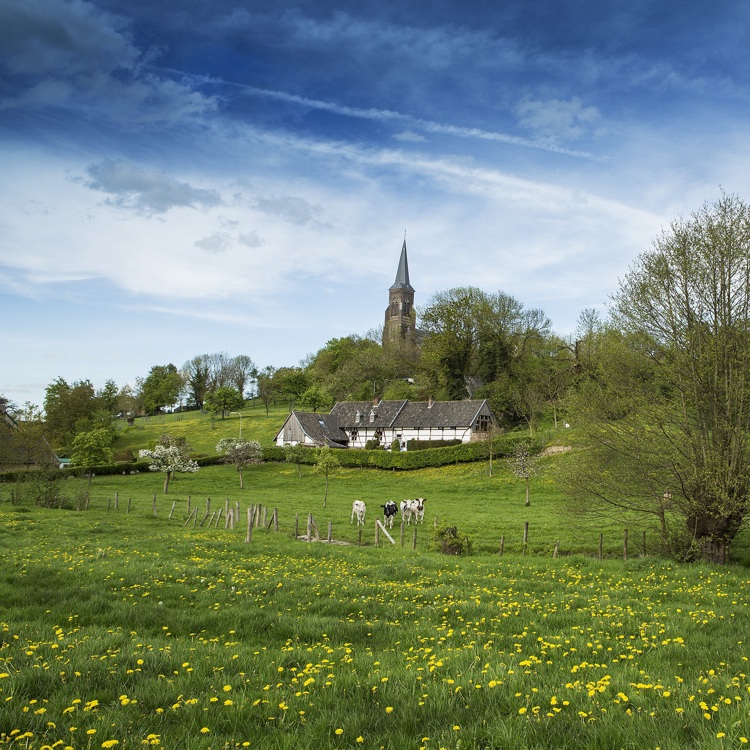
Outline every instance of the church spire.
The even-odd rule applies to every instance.
[[[410,286],[407,253],[406,240],[404,237],[396,278],[393,285],[390,287],[389,291],[401,289],[407,290],[413,292],[415,291],[411,285]]]

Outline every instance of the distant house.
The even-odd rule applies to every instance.
[[[277,434],[275,441],[279,446],[300,444],[321,447],[344,448],[364,448],[369,439],[377,439],[380,445],[389,448],[396,439],[404,450],[410,440],[436,441],[453,440],[468,442],[485,433],[497,422],[486,400],[410,402],[406,400],[370,402],[366,401],[337,402],[329,414],[313,414],[306,412],[293,411]]]

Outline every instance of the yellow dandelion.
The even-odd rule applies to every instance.
[[[385,712],[388,714],[392,713],[394,709],[390,706],[388,706],[387,708],[386,706]]]
[[[204,726],[204,727],[201,728],[200,731],[202,734],[206,734],[210,732],[210,730],[209,728]]]
[[[356,742],[359,743],[363,743],[364,741],[364,740],[363,736],[359,736],[356,738]]]
[[[342,728],[338,728],[335,730],[335,734],[338,736],[342,734],[344,730]]]

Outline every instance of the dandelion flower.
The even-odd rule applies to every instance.
[[[337,736],[343,734],[343,730],[344,731],[342,728],[338,728],[334,731]]]
[[[392,713],[394,709],[390,706],[388,706],[387,708],[386,706],[385,712],[388,714]]]
[[[201,728],[200,731],[202,734],[206,734],[210,732],[210,730],[209,728],[204,726],[204,727]]]

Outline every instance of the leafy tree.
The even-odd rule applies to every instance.
[[[301,395],[300,400],[301,405],[311,409],[315,413],[320,409],[326,410],[331,408],[332,403],[332,399],[330,394],[322,387],[318,385],[314,385],[309,388]]]
[[[183,378],[184,387],[188,400],[195,404],[199,409],[202,409],[205,397],[209,390],[210,370],[210,365],[208,359],[208,355],[198,355],[184,363],[181,369],[181,373]]]
[[[54,446],[60,449],[68,449],[73,438],[78,432],[87,430],[96,425],[96,416],[101,406],[96,396],[93,384],[89,380],[79,381],[69,384],[61,376],[46,388],[44,406],[47,433]]]
[[[257,367],[251,358],[247,355],[238,355],[231,359],[229,366],[229,377],[230,383],[244,398],[247,386],[256,379],[258,372]]]
[[[172,363],[164,366],[158,365],[153,366],[142,384],[142,394],[145,410],[152,414],[157,414],[166,406],[176,403],[183,388],[183,378]]]
[[[13,417],[17,424],[16,428],[10,431],[7,442],[10,447],[9,463],[21,462],[29,468],[35,464],[50,465],[54,459],[54,455],[44,437],[45,428],[41,409],[37,405],[27,402],[22,407],[14,410]]]
[[[112,447],[114,436],[109,428],[100,427],[87,432],[80,433],[73,439],[71,457],[72,463],[88,473],[88,484],[89,492],[93,473],[93,467],[111,463],[113,454]]]
[[[293,445],[288,445],[284,447],[285,455],[285,461],[288,463],[292,463],[296,464],[299,478],[302,479],[301,465],[305,456],[309,454],[310,448],[300,443],[297,443]]]
[[[324,447],[317,450],[315,469],[316,471],[324,474],[325,478],[325,492],[323,506],[325,509],[327,506],[327,500],[329,488],[329,477],[339,469],[341,465],[339,460],[334,454],[333,450],[328,447]]]
[[[512,471],[519,478],[524,479],[525,483],[525,507],[531,506],[530,495],[530,478],[534,476],[537,470],[538,458],[532,453],[530,444],[527,442],[523,442],[516,445],[512,458],[509,458]]]
[[[174,477],[176,473],[197,472],[199,468],[198,464],[188,457],[193,449],[183,436],[172,436],[168,434],[162,434],[153,449],[143,449],[139,451],[139,456],[150,460],[149,470],[154,471],[161,471],[165,473],[164,494],[168,493],[170,479]]]
[[[96,398],[99,402],[99,409],[110,419],[114,417],[118,411],[118,406],[119,394],[117,386],[114,380],[108,379],[105,383],[104,387],[96,392]]]
[[[220,412],[223,420],[227,412],[242,407],[244,403],[244,399],[239,391],[232,387],[226,386],[221,386],[206,396],[204,404],[207,409],[212,412]]]
[[[223,459],[225,463],[230,463],[235,465],[240,477],[240,489],[244,489],[243,468],[247,465],[261,463],[263,456],[263,451],[259,442],[254,440],[228,438],[224,438],[218,442],[216,448],[217,452],[223,454]]]
[[[295,401],[308,389],[310,382],[308,375],[302,368],[296,367],[283,367],[276,370],[274,374],[274,382],[279,396],[284,396],[288,398],[290,403],[290,410],[294,408]]]
[[[690,217],[677,219],[655,241],[652,249],[638,258],[615,294],[612,319],[618,333],[622,355],[616,368],[610,357],[601,359],[597,379],[591,382],[576,405],[583,410],[581,422],[586,440],[589,471],[578,479],[578,492],[615,506],[680,518],[688,535],[686,552],[714,562],[725,562],[728,549],[746,519],[750,505],[750,303],[750,207],[737,196],[723,194],[714,205],[706,204]],[[628,479],[627,485],[613,482],[613,477]],[[602,374],[602,362],[609,366]]]
[[[274,379],[276,370],[271,366],[265,366],[259,373],[257,377],[258,394],[265,407],[267,417],[268,417],[270,404],[273,402],[279,393],[278,386]]]

